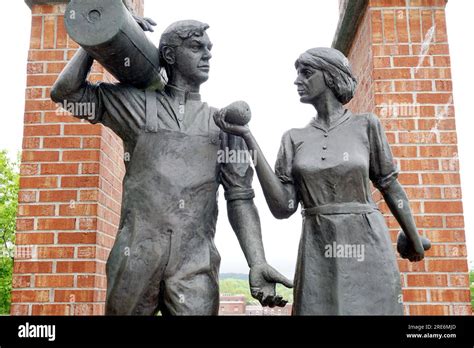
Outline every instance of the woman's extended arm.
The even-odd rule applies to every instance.
[[[295,186],[291,183],[282,183],[268,163],[255,138],[250,131],[249,126],[241,126],[228,123],[224,119],[225,115],[219,114],[215,119],[216,123],[223,131],[240,136],[245,140],[248,150],[256,156],[253,156],[255,168],[269,208],[273,215],[278,219],[284,219],[290,217],[297,210],[298,202]]]
[[[264,196],[271,211],[274,216],[279,219],[284,219],[290,217],[297,209],[298,204],[296,191],[294,185],[291,183],[282,183],[268,163],[253,134],[250,131],[243,136],[249,150],[256,155],[254,165],[263,190]]]

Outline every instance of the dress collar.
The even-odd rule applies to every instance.
[[[173,85],[167,84],[165,88],[165,92],[171,97],[174,98],[179,99],[180,102],[184,102],[184,103],[188,100],[201,101],[201,97],[200,93],[192,92],[187,91],[183,89],[181,89]]]
[[[349,119],[352,114],[349,109],[345,109],[343,114],[332,124],[330,125],[329,129],[319,121],[317,117],[315,117],[311,120],[310,124],[313,126],[326,132],[330,131],[343,123],[348,119]]]

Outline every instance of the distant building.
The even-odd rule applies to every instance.
[[[219,315],[245,315],[246,311],[246,300],[244,295],[224,295],[226,294],[220,296]]]
[[[271,308],[267,307],[263,307],[260,305],[250,305],[246,306],[246,310],[245,315],[250,316],[290,316],[291,314],[292,308],[292,304],[288,304],[284,307],[277,307]]]
[[[219,315],[224,316],[235,315],[258,316],[287,316],[291,315],[292,308],[292,304],[288,304],[284,307],[276,307],[272,308],[266,307],[265,308],[260,305],[246,305],[246,300],[244,295],[230,295],[222,294],[220,297]]]

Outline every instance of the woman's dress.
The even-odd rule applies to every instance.
[[[387,227],[383,216],[372,199],[370,181],[381,191],[397,179],[398,173],[382,126],[377,116],[370,114],[354,115],[348,109],[328,130],[315,119],[305,128],[290,130],[284,134],[275,170],[282,183],[293,183],[303,208],[303,223],[295,279],[293,315],[402,315],[403,311],[399,270]]]

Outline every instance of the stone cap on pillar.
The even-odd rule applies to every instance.
[[[52,4],[50,5],[67,3],[70,1],[68,0],[25,0],[25,2],[29,7],[31,9],[33,5],[43,5]],[[132,0],[123,0],[124,3],[129,10],[131,9],[134,14],[138,14],[136,13],[140,11],[133,5]]]
[[[340,14],[339,20],[335,36],[333,40],[332,47],[347,55],[351,46],[357,30],[359,23],[363,16],[367,8],[369,0],[340,0],[339,4]]]
[[[33,5],[37,5],[54,4],[58,4],[67,3],[70,1],[66,0],[25,0],[25,2],[30,8],[31,9]]]

